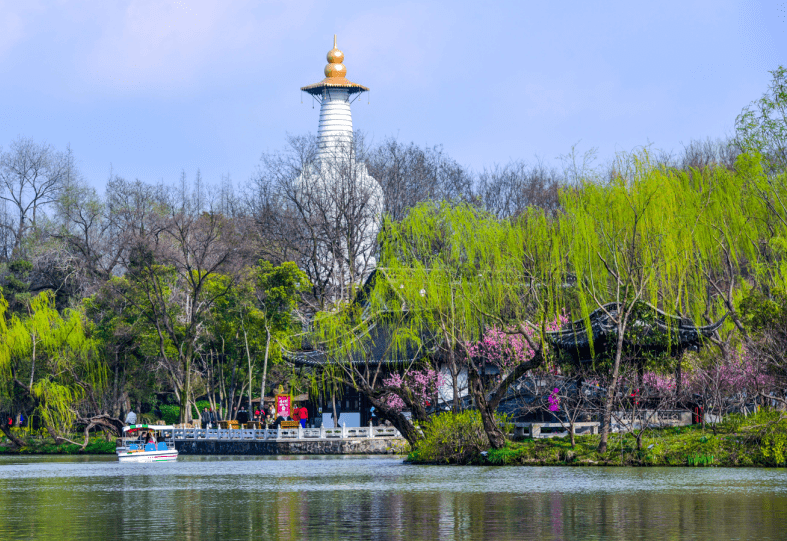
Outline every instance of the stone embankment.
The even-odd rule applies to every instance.
[[[371,438],[316,440],[264,440],[260,441],[226,440],[176,440],[175,445],[179,453],[183,455],[333,455],[382,454],[402,454],[406,452],[406,441],[402,438],[377,438]]]

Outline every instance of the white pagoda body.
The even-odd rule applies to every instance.
[[[351,103],[369,89],[346,79],[346,68],[343,63],[344,55],[336,46],[336,39],[334,35],[334,47],[327,55],[328,64],[324,71],[326,77],[320,82],[300,88],[320,102],[317,155],[313,164],[304,168],[299,183],[302,191],[311,195],[314,211],[320,221],[342,230],[326,236],[334,239],[343,238],[340,245],[325,244],[318,247],[326,266],[323,274],[330,275],[335,298],[349,298],[349,290],[364,280],[375,267],[376,240],[384,206],[384,196],[380,184],[369,175],[365,163],[357,159],[357,150],[353,130]]]

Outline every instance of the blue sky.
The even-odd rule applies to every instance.
[[[125,178],[174,183],[183,168],[192,179],[198,167],[206,181],[216,183],[226,173],[241,188],[253,174],[262,152],[283,148],[286,135],[316,132],[319,111],[298,88],[322,80],[326,54],[336,32],[350,80],[372,88],[368,101],[365,95],[353,104],[354,125],[376,142],[393,135],[404,142],[442,146],[449,155],[474,170],[513,159],[536,160],[559,166],[558,157],[577,143],[580,152],[595,146],[601,161],[643,145],[674,151],[693,138],[717,137],[732,133],[736,115],[766,90],[772,69],[787,62],[787,2],[668,1],[650,2],[481,2],[475,1],[365,2],[157,1],[97,2],[0,0],[0,145],[6,148],[16,136],[31,137],[63,149],[70,144],[86,181],[103,187],[111,168]]]

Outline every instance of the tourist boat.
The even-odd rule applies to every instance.
[[[116,449],[119,462],[123,463],[132,462],[139,463],[173,461],[177,460],[178,452],[174,444],[173,434],[174,426],[137,424],[123,427],[123,434]],[[142,433],[152,431],[160,434],[159,440],[156,444],[152,443],[146,443],[142,441]]]

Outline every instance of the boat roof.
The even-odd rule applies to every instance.
[[[175,427],[171,425],[159,425],[137,424],[132,425],[128,425],[123,427],[123,432],[125,432],[140,429],[145,429],[157,431],[164,430],[173,430]]]

